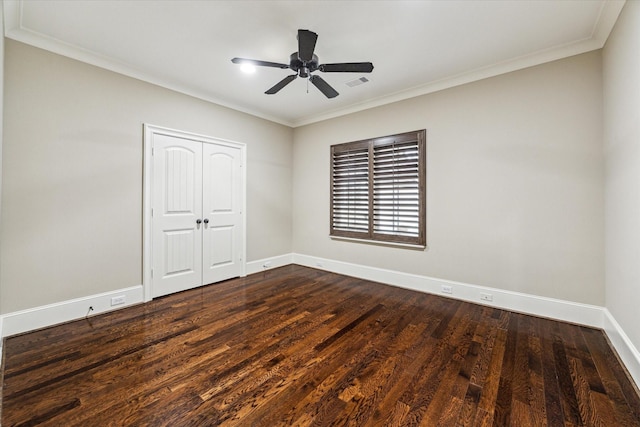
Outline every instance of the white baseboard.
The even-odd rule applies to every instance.
[[[247,262],[245,270],[248,275],[293,263],[413,290],[419,291],[509,310],[603,329],[635,382],[640,388],[640,353],[610,312],[603,307],[509,291],[493,288],[400,272],[293,253]],[[89,305],[94,308],[90,315],[97,314],[144,302],[142,285],[118,290],[20,311],[0,316],[0,334],[1,338],[86,317]],[[111,298],[125,295],[126,304],[111,306]],[[490,302],[480,300],[480,293],[491,294],[494,299]],[[442,285],[451,287],[451,294],[442,293]],[[0,340],[0,353],[2,349],[2,340]]]
[[[34,330],[82,318],[89,313],[91,316],[113,310],[144,302],[143,287],[140,285],[127,288],[47,305],[0,315],[0,353],[2,349],[3,338],[9,336]],[[286,254],[249,262],[245,266],[245,274],[252,274],[269,269],[292,264],[292,254]],[[111,307],[111,297],[125,296],[126,303]],[[88,312],[88,307],[93,307],[92,312]]]
[[[2,348],[2,338],[13,335],[38,329],[82,318],[89,313],[91,316],[113,310],[144,302],[143,285],[127,288],[47,305],[5,314],[0,316],[0,352]],[[285,254],[246,263],[245,270],[246,274],[252,274],[272,268],[288,265],[292,263],[292,254]],[[126,303],[111,307],[111,297],[125,296]],[[88,313],[88,307],[93,307],[92,311]]]
[[[405,288],[504,309],[598,328],[604,330],[614,348],[625,365],[636,385],[640,388],[640,354],[634,345],[609,311],[603,307],[544,297],[429,277],[326,259],[294,253],[291,260],[297,264]],[[480,301],[480,293],[487,293],[493,295],[493,302]],[[447,295],[442,292],[442,285],[451,287],[452,293]]]
[[[141,285],[131,287],[89,296],[61,302],[33,308],[10,313],[0,316],[1,338],[34,330],[82,318],[88,315],[91,316],[136,304],[143,302],[143,289]],[[112,306],[110,298],[124,296],[126,303]],[[89,307],[93,307],[93,311],[89,311]]]
[[[316,268],[405,288],[504,309],[538,316],[545,317],[601,328],[604,321],[602,307],[520,293],[424,276],[331,260],[297,254],[293,254],[293,263]],[[490,294],[494,300],[490,302],[480,299],[480,293]],[[451,288],[451,293],[442,293],[442,286],[447,286]]]
[[[292,258],[293,254],[287,254],[283,255],[271,257],[249,262],[246,263],[245,270],[247,275],[256,273],[264,271],[269,269],[283,266],[288,265],[292,263]]]
[[[620,358],[638,387],[640,387],[640,353],[634,345],[621,327],[607,308],[603,308],[604,314],[604,320],[602,328],[605,332],[614,348],[615,348]]]

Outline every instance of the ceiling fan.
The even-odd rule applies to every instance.
[[[236,57],[231,60],[234,64],[251,64],[257,66],[271,67],[285,69],[291,69],[297,74],[289,75],[265,92],[270,95],[275,94],[298,77],[306,78],[324,94],[328,98],[333,98],[338,96],[338,92],[319,76],[312,73],[318,70],[322,72],[344,72],[371,73],[374,67],[371,62],[336,63],[330,64],[319,64],[319,59],[314,53],[316,43],[318,35],[310,30],[299,29],[297,38],[298,40],[298,51],[290,54],[289,64],[277,63]]]

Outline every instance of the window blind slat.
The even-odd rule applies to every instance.
[[[369,153],[368,146],[360,149],[332,152],[332,230],[361,233],[369,231]]]
[[[424,200],[424,130],[394,136],[331,146],[331,234],[370,239],[425,245],[423,212]]]
[[[396,144],[394,143],[374,147],[373,178],[373,232],[381,234],[399,234],[419,238],[419,169],[418,140]]]

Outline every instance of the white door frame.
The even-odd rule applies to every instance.
[[[163,127],[152,125],[144,123],[143,128],[143,279],[144,302],[152,301],[152,235],[152,205],[153,165],[152,152],[154,135],[165,135],[180,138],[185,138],[203,142],[229,146],[240,149],[241,153],[242,222],[243,232],[242,238],[241,273],[242,278],[246,275],[246,175],[246,144],[212,137]]]

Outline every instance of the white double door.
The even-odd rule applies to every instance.
[[[242,272],[243,234],[242,206],[244,189],[241,171],[242,152],[240,148],[231,145],[210,143],[169,135],[155,134],[153,138],[152,229],[152,296],[156,297],[240,276]]]

